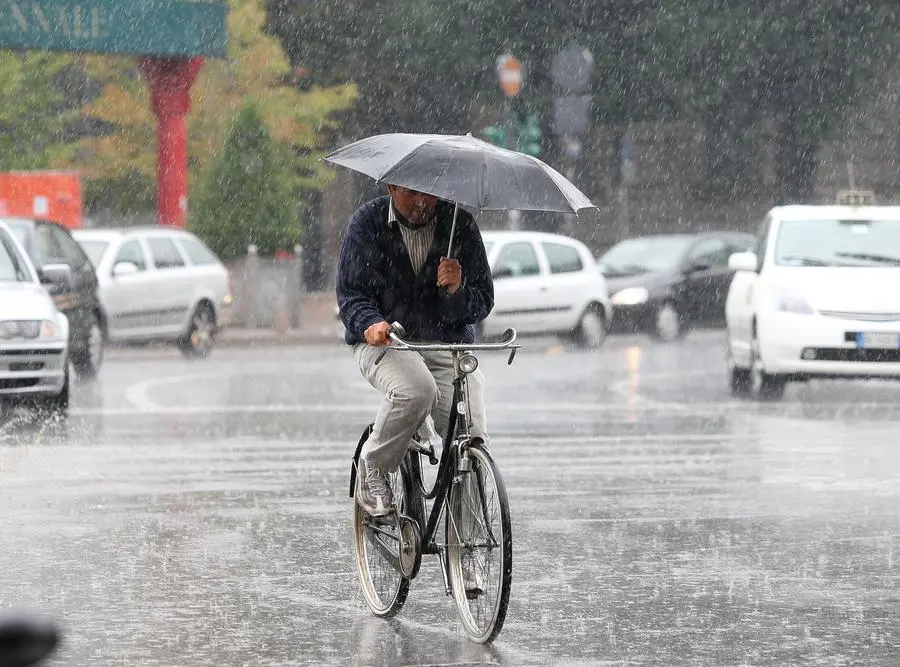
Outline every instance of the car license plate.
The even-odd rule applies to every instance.
[[[857,349],[896,349],[900,348],[900,334],[894,333],[876,332],[878,333],[857,333]]]

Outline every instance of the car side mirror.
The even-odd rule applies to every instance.
[[[512,269],[509,267],[501,267],[494,270],[492,273],[493,280],[505,278],[512,277],[513,275]]]
[[[742,271],[757,272],[757,255],[753,252],[743,252],[730,255],[728,265],[730,270],[735,271]]]
[[[708,262],[700,259],[690,261],[688,268],[688,273],[698,273],[708,271],[711,269],[711,264]]]
[[[131,262],[123,261],[115,264],[112,271],[112,275],[115,277],[120,277],[137,274],[139,271],[138,266]]]
[[[56,264],[48,264],[41,267],[38,271],[40,280],[42,284],[65,288],[71,287],[73,280],[73,275],[71,267],[67,264],[60,263]]]

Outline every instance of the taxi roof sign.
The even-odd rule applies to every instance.
[[[838,192],[836,200],[837,205],[852,206],[858,206],[873,205],[875,202],[874,192],[870,190],[843,190]]]

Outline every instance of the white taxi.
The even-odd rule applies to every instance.
[[[772,399],[780,399],[788,382],[822,378],[900,378],[900,251],[900,206],[874,206],[866,194],[846,193],[836,206],[795,205],[772,208],[763,224],[756,251],[731,255],[728,265],[735,271],[726,302],[729,377],[732,394]],[[842,203],[851,198],[853,205]]]

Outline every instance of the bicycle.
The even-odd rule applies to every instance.
[[[491,643],[501,630],[507,614],[512,577],[512,536],[508,498],[499,470],[481,438],[471,437],[467,376],[479,367],[473,351],[510,350],[508,362],[511,366],[518,348],[515,329],[509,329],[498,343],[465,344],[417,343],[404,340],[405,332],[397,322],[391,325],[390,338],[392,342],[377,358],[376,365],[389,351],[451,351],[454,359],[453,401],[439,461],[432,446],[416,435],[412,440],[399,469],[390,475],[395,501],[394,512],[384,517],[372,517],[354,500],[354,539],[360,584],[367,604],[374,616],[389,618],[397,614],[406,602],[410,583],[417,575],[423,554],[439,556],[446,596],[453,596],[467,636],[476,643]],[[351,465],[350,498],[354,498],[359,455],[374,426],[369,423],[358,442]],[[434,483],[428,487],[423,476],[422,457],[438,469]],[[497,567],[486,561],[498,555]],[[484,563],[477,558],[484,551]]]

